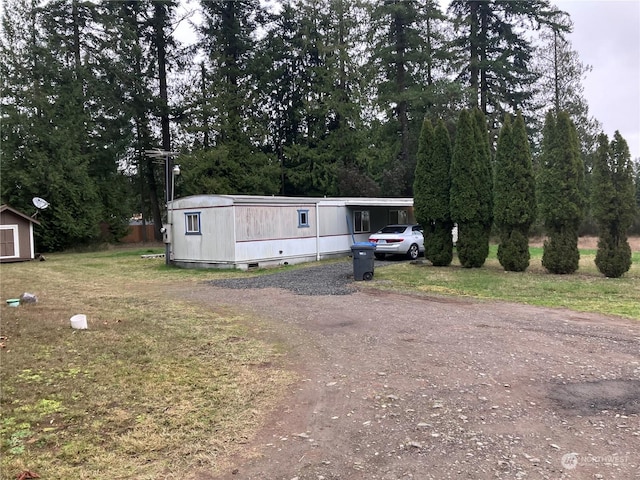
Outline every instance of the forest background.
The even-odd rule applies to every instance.
[[[589,180],[601,125],[590,113],[581,84],[589,71],[567,39],[572,26],[570,17],[546,0],[523,2],[453,0],[445,10],[434,0],[292,0],[269,6],[253,0],[190,1],[187,17],[179,1],[138,0],[117,2],[5,0],[2,12],[1,58],[2,122],[1,201],[26,212],[34,210],[30,200],[36,195],[47,199],[52,206],[38,215],[44,227],[36,230],[39,249],[49,251],[122,238],[134,214],[161,227],[165,197],[212,193],[305,196],[412,196],[420,129],[425,119],[444,120],[454,142],[459,111],[478,106],[487,117],[494,149],[505,114],[523,112],[536,169],[544,118],[549,109],[568,112],[578,131],[586,176]],[[197,18],[195,41],[183,45],[176,30]],[[165,174],[176,162],[182,167],[173,192]],[[580,233],[595,233],[593,218],[587,214]],[[154,149],[176,153],[160,161],[147,153]],[[640,180],[640,169],[636,160],[636,186]],[[631,229],[640,234],[640,220]]]

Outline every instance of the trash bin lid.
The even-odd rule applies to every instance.
[[[355,242],[351,247],[352,250],[357,249],[375,249],[375,244],[368,242]]]

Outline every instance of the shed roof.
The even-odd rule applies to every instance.
[[[0,206],[0,213],[6,211],[8,211],[12,213],[33,223],[40,225],[39,221],[5,204],[1,205]]]

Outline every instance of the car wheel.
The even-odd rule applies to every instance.
[[[385,254],[383,253],[374,253],[375,258],[379,260],[383,260],[385,258]]]
[[[419,256],[419,248],[417,244],[412,244],[407,253],[407,256],[412,260],[416,260]]]
[[[373,279],[373,273],[371,272],[366,272],[363,274],[363,278],[365,281],[369,281]]]

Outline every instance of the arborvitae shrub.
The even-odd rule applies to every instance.
[[[489,238],[492,222],[492,175],[485,117],[481,112],[462,111],[459,118],[451,165],[451,193],[450,200],[452,221],[458,224],[458,240],[457,245],[458,257],[462,266],[468,268],[476,268],[482,266],[488,255],[489,247]]]
[[[520,272],[524,271],[528,268],[530,257],[528,236],[515,229],[503,232],[500,236],[500,244],[498,248],[497,256],[500,263],[506,271]]]
[[[498,258],[505,271],[524,271],[528,267],[530,256],[528,246],[528,239],[530,227],[536,217],[535,182],[529,145],[523,118],[519,113],[512,127],[509,116],[506,117],[499,136],[495,162],[494,217],[496,229],[499,233],[500,243],[498,250]]]
[[[598,248],[595,260],[595,263],[601,273],[607,277],[612,278],[619,278],[630,269],[632,262],[632,252],[628,241],[619,242],[615,242],[611,236],[607,233],[601,233],[598,242]]]
[[[598,148],[594,163],[592,178],[592,210],[598,225],[599,236],[598,247],[595,263],[601,273],[608,277],[620,277],[630,268],[632,261],[632,256],[627,237],[628,232],[633,222],[636,210],[635,188],[633,181],[633,165],[631,161],[627,143],[616,130],[613,141],[609,144],[606,135],[600,135]]]
[[[548,233],[548,238],[544,243],[544,248],[542,260],[542,264],[550,273],[559,274],[570,274],[575,272],[579,266],[580,254],[577,248],[578,236],[575,230],[570,228],[556,230]]]
[[[576,130],[568,114],[561,111],[555,118],[551,112],[547,116],[543,133],[542,158],[539,182],[540,213],[543,218],[548,239],[545,243],[542,264],[551,273],[564,274],[573,273],[579,268],[578,229],[584,215],[584,167],[580,154]]]
[[[427,119],[423,124],[418,150],[414,189],[414,206],[417,220],[424,227],[425,253],[425,258],[431,261],[434,266],[446,266],[451,263],[453,256],[453,247],[451,235],[452,226],[449,203],[450,187],[451,144],[449,134],[443,121],[439,121],[434,131]]]
[[[458,240],[456,246],[461,265],[466,268],[479,268],[484,264],[489,252],[489,246],[487,242],[477,240],[485,238],[486,232],[486,227],[482,224],[478,222],[473,222],[459,225],[459,231]]]
[[[453,247],[452,234],[453,222],[438,222],[434,224],[430,237],[430,241],[428,245],[425,244],[425,257],[429,259],[434,266],[447,266],[451,264],[453,257]]]

